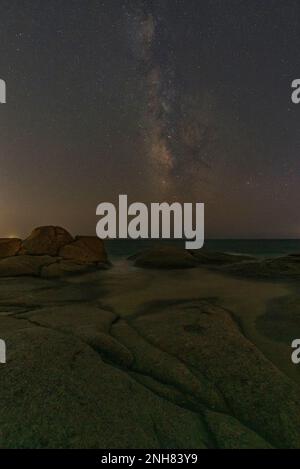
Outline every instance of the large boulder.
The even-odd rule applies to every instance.
[[[129,259],[133,261],[135,266],[147,268],[164,269],[181,269],[192,268],[197,265],[197,261],[188,251],[169,245],[162,245],[160,246],[154,247],[148,250],[130,257]]]
[[[22,249],[22,254],[39,255],[45,255],[56,256],[61,248],[67,244],[71,243],[73,241],[73,237],[63,228],[54,226],[45,226],[34,229],[30,236],[23,242]]]
[[[3,258],[14,256],[18,253],[21,247],[22,242],[20,239],[16,238],[4,238],[0,239],[0,259]]]
[[[60,257],[66,260],[70,260],[81,263],[107,263],[107,255],[105,250],[103,241],[97,237],[91,236],[78,236],[73,242],[62,247],[59,252]]]

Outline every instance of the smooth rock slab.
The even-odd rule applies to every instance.
[[[133,327],[143,338],[154,346],[173,357],[175,356],[189,368],[194,370],[194,374],[200,373],[199,379],[203,374],[208,381],[218,389],[230,410],[230,414],[236,417],[244,426],[248,427],[273,446],[281,448],[300,448],[300,416],[299,387],[275,367],[242,333],[238,325],[227,311],[217,306],[213,306],[205,302],[197,301],[183,301],[171,306],[166,302],[153,308],[156,314],[147,314],[139,316],[132,321]]]
[[[32,325],[31,327],[14,333],[10,330],[4,334],[9,352],[7,365],[1,369],[0,405],[0,448],[7,448],[191,448],[205,448],[209,439],[199,415],[186,409],[181,408],[155,395],[122,371],[103,362],[99,354],[75,336]]]

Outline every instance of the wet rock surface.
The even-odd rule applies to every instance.
[[[276,341],[284,343],[292,343],[296,336],[298,331],[300,331],[300,298],[299,294],[294,294],[272,302],[268,306],[266,312],[257,319],[256,324],[258,330],[262,331],[266,336],[276,340]]]

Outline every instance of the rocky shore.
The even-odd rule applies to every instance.
[[[74,238],[64,229],[60,227],[48,226],[35,228],[29,237],[23,241],[15,238],[4,238],[0,239],[0,277],[31,276],[50,278],[56,278],[74,274],[87,272],[102,268],[107,268],[109,265],[103,242],[99,238],[90,236],[77,236]]]
[[[171,247],[158,247],[136,255],[123,264],[108,270],[109,262],[102,241],[92,237],[73,237],[62,228],[42,227],[37,229],[24,241],[14,239],[0,240],[0,337],[7,343],[7,364],[0,366],[0,448],[300,448],[300,382],[298,369],[290,363],[290,334],[296,333],[300,300],[298,291],[287,282],[270,282],[271,270],[267,279],[258,266],[265,265],[270,269],[268,261],[220,253],[190,252]],[[298,261],[289,259],[275,260],[277,274],[286,275],[285,280],[297,279],[297,270],[286,267]],[[256,277],[249,279],[244,276],[247,265],[255,265]],[[284,317],[284,306],[288,306],[288,323]],[[280,334],[281,324],[285,324],[284,335]]]
[[[110,265],[103,241],[95,236],[78,236],[74,238],[63,227],[45,226],[34,229],[28,238],[24,240],[13,238],[0,238],[0,277],[32,276],[46,278],[58,278],[70,275],[81,274],[103,269],[108,269]],[[258,259],[250,256],[215,252],[204,250],[187,250],[171,246],[158,244],[152,248],[130,256],[129,259],[136,267],[156,269],[187,269],[201,267],[217,270],[235,276],[262,279],[300,279],[300,254],[295,254],[268,259]]]

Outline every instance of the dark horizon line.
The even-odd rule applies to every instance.
[[[209,237],[204,240],[207,241],[222,241],[226,240],[233,241],[300,241],[300,237],[285,237],[275,238],[265,237],[267,238],[261,237],[253,237],[249,238],[245,237],[238,237],[240,238],[235,237],[231,238],[232,237]],[[157,239],[147,238],[140,238],[136,239],[126,238],[128,239],[120,238],[109,238],[102,241],[178,241],[178,242],[187,240],[187,238],[177,239],[179,238],[173,238],[165,239],[161,238]]]

